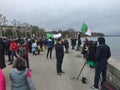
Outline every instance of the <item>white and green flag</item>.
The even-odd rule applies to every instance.
[[[55,34],[47,33],[46,36],[48,38],[58,38],[62,36],[62,34],[61,33]]]
[[[88,27],[85,23],[83,23],[81,29],[81,30],[83,34],[91,36],[91,32]]]

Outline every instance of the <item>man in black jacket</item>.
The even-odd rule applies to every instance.
[[[65,38],[63,43],[65,47],[65,53],[69,53],[68,48],[69,50],[69,43],[67,38]]]
[[[5,59],[4,46],[5,46],[3,42],[3,40],[4,39],[0,38],[0,68],[2,69],[6,67],[5,60]]]
[[[94,84],[91,88],[94,90],[98,90],[98,85],[100,77],[101,72],[102,74],[102,84],[105,80],[106,82],[106,73],[107,65],[107,61],[111,55],[110,49],[108,45],[105,44],[105,39],[103,37],[99,37],[98,39],[99,45],[97,48],[96,55],[96,62],[95,71]]]
[[[63,73],[66,73],[62,71],[62,65],[64,54],[64,50],[63,45],[62,38],[58,38],[58,41],[55,47],[56,53],[57,64],[56,65],[57,70],[57,74],[60,75]]]

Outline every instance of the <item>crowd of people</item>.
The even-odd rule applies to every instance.
[[[5,55],[9,56],[8,57],[8,59],[9,65],[13,65],[12,69],[10,71],[10,79],[12,84],[11,85],[11,90],[36,90],[35,86],[31,78],[31,70],[29,62],[29,53],[32,53],[33,55],[33,56],[37,55],[41,54],[39,53],[45,49],[47,49],[46,58],[48,58],[52,59],[52,52],[53,48],[55,48],[56,58],[56,69],[57,75],[61,75],[60,76],[65,73],[62,69],[62,65],[64,56],[64,53],[68,54],[69,52],[69,41],[66,37],[63,41],[61,37],[57,39],[53,39],[52,37],[48,38],[35,38],[35,37],[32,39],[28,38],[26,39],[19,37],[18,39],[10,38],[0,38],[0,77],[2,81],[2,84],[0,81],[0,90],[6,90],[6,84],[4,75],[2,72],[2,68],[3,70],[6,66],[5,59]],[[98,90],[98,84],[100,76],[100,73],[102,73],[103,77],[103,82],[106,81],[106,71],[107,61],[110,56],[111,56],[109,46],[108,47],[105,43],[105,39],[103,37],[99,37],[101,38],[98,38],[99,46],[97,45],[97,41],[89,41],[86,37],[83,44],[81,55],[82,53],[83,55],[83,57],[87,60],[90,67],[93,68],[95,67],[95,77],[94,84],[92,88],[95,90]],[[79,51],[82,44],[80,34],[78,34],[77,40],[76,38],[72,38],[71,41],[71,49],[74,50],[75,48],[75,46],[77,46],[76,51]],[[105,64],[103,68],[99,67],[101,64]]]

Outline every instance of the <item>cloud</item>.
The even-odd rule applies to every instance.
[[[120,12],[119,14],[120,8],[120,1],[118,0],[77,0],[1,0],[0,6],[0,10],[2,14],[6,16],[9,21],[16,19],[22,22],[27,22],[34,25],[39,25],[37,26],[47,29],[45,30],[49,30],[64,29],[65,30],[69,28],[73,28],[76,30],[80,30],[80,27],[83,22],[87,23],[91,30],[105,33],[111,33],[113,30],[116,31],[119,29],[120,29],[119,24],[120,26],[120,19],[119,21]]]

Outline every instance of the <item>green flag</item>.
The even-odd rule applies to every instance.
[[[88,27],[85,23],[83,23],[81,29],[82,33],[86,34],[87,35],[91,36],[91,32]]]
[[[81,29],[81,31],[85,34],[88,28],[88,26],[84,23],[83,22]]]
[[[52,39],[53,35],[49,33],[48,34],[47,32],[46,37],[49,38],[51,37]]]

